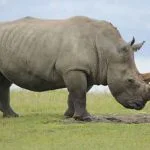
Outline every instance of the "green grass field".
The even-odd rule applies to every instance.
[[[15,111],[20,113],[20,118],[3,119],[0,113],[0,150],[71,150],[136,150],[150,150],[150,124],[132,124],[110,123],[95,123],[97,122],[86,123],[66,121],[64,119],[63,114],[67,106],[66,100],[67,98],[67,92],[63,90],[53,91],[40,93],[36,93],[22,90],[24,91],[15,91],[11,92],[11,103]],[[141,111],[128,110],[124,108],[114,100],[112,96],[108,94],[93,94],[89,93],[87,97],[88,101],[87,106],[90,113],[95,115],[106,114],[129,114],[146,113],[150,113],[150,104],[147,104],[145,108]]]

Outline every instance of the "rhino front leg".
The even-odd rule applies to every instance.
[[[67,111],[68,115],[69,113],[73,113],[72,110],[74,110],[74,114],[72,114],[69,116],[73,115],[73,117],[77,120],[87,121],[91,121],[91,117],[89,113],[87,112],[86,107],[86,100],[87,84],[87,79],[85,73],[84,73],[80,71],[70,71],[72,72],[68,72],[64,77],[64,80],[66,84],[66,86],[69,92],[69,103],[70,110]]]
[[[19,115],[15,113],[10,106],[10,90],[9,92],[10,88],[9,90],[11,84],[10,81],[9,81],[4,77],[1,75],[0,76],[0,109],[3,113],[3,117],[16,117]]]
[[[67,104],[68,102],[68,108],[64,114],[65,117],[68,118],[72,118],[75,112],[74,103],[73,98],[71,94],[70,95],[69,93],[68,98]],[[87,88],[87,92],[90,90],[92,86],[90,86]]]
[[[67,100],[68,106],[68,108],[64,114],[65,117],[69,118],[73,117],[75,110],[74,105],[73,98],[71,94],[69,94],[68,97],[68,102]]]

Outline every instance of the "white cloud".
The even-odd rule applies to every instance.
[[[146,23],[146,27],[149,31],[150,29],[150,22]]]
[[[0,0],[0,5],[6,5],[7,4],[7,0]]]
[[[143,57],[139,57],[135,59],[136,64],[139,71],[143,73],[146,72],[150,72],[150,59],[148,58]]]

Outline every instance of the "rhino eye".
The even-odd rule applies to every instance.
[[[125,46],[121,48],[121,51],[126,53],[127,52],[129,51],[129,47]]]
[[[134,83],[135,80],[133,78],[129,78],[128,80],[127,78],[128,83]]]

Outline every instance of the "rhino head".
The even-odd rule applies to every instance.
[[[150,86],[147,81],[150,81],[150,74],[146,76],[145,74],[141,75],[137,69],[135,64],[134,57],[134,52],[140,49],[144,43],[144,42],[138,44],[134,44],[135,40],[134,37],[132,41],[121,46],[116,50],[114,50],[112,54],[109,57],[111,61],[107,61],[109,62],[108,67],[107,82],[109,87],[112,94],[118,102],[127,108],[139,110],[143,108],[148,100],[150,99]]]

